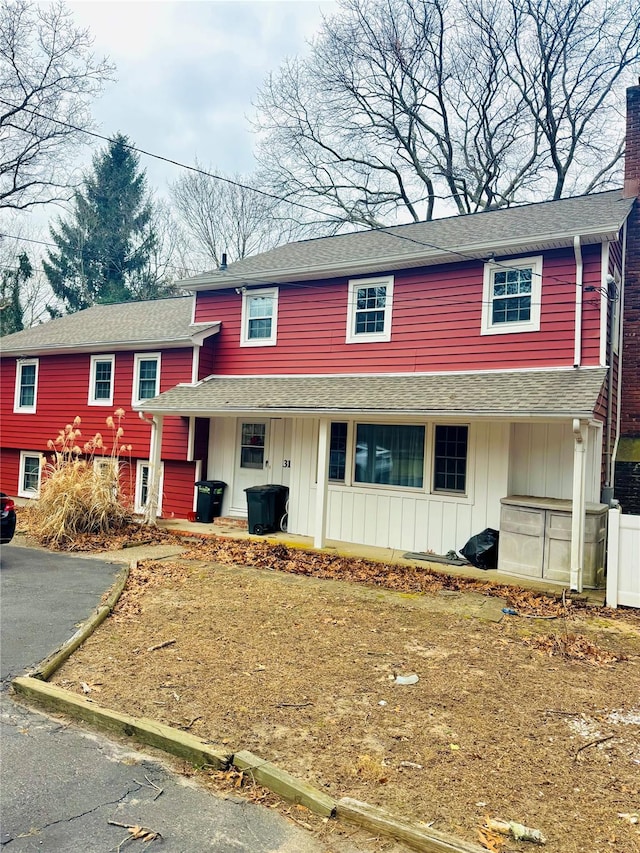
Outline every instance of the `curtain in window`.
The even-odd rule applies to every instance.
[[[399,425],[358,424],[356,435],[355,468],[355,482],[368,483],[378,483],[417,488],[422,488],[424,477],[424,454],[425,426]]]

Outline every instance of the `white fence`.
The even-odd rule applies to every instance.
[[[622,514],[619,509],[611,509],[608,514],[608,549],[607,572],[606,601],[607,605],[614,608],[620,605],[640,608],[640,516]]]

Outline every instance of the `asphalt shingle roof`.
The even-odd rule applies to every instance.
[[[200,289],[208,286],[229,287],[262,279],[277,281],[319,278],[323,276],[374,272],[485,257],[491,254],[504,255],[572,245],[574,236],[581,235],[583,243],[598,242],[605,234],[614,239],[633,206],[634,199],[623,199],[621,189],[608,192],[485,212],[381,229],[363,231],[291,243],[233,263],[224,271],[216,270],[185,280],[185,286]]]
[[[107,348],[123,347],[127,345],[144,347],[188,343],[194,333],[204,326],[190,327],[194,297],[188,296],[137,302],[97,305],[79,312],[0,338],[0,352],[8,355],[45,352],[51,350],[90,347],[94,349],[103,345]]]
[[[424,375],[212,377],[195,386],[180,385],[144,403],[144,410],[159,413],[207,414],[242,412],[308,414],[412,414],[430,416],[445,414],[452,416],[544,416],[589,417],[593,415],[606,373],[604,368],[459,374],[449,373]]]

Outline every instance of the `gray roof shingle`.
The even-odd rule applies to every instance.
[[[621,189],[608,192],[485,212],[381,229],[363,231],[291,243],[232,263],[225,271],[215,270],[186,280],[183,285],[196,290],[210,287],[219,288],[268,281],[285,281],[377,272],[485,257],[492,254],[504,255],[571,246],[575,235],[581,235],[583,243],[597,242],[606,237],[614,240],[634,204],[634,199],[623,199]]]
[[[212,377],[195,386],[179,385],[144,404],[144,411],[198,415],[231,414],[238,412],[314,415],[327,414],[389,415],[450,416],[580,417],[585,418],[593,415],[606,373],[604,368],[534,371],[412,375]]]
[[[206,326],[191,326],[194,296],[187,296],[146,301],[96,305],[82,311],[0,338],[0,352],[5,355],[43,353],[54,350],[62,350],[143,348],[188,345],[194,333]]]

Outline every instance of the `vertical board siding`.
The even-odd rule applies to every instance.
[[[224,316],[223,326],[215,341],[215,373],[220,375],[267,374],[417,372],[563,366],[574,364],[576,266],[572,249],[546,252],[543,264],[541,331],[481,336],[483,262],[466,262],[395,273],[394,283],[392,340],[386,343],[346,344],[348,278],[334,279],[317,283],[283,284],[279,288],[277,345],[261,347],[240,347],[242,296],[233,290],[197,293],[196,322],[209,322]],[[583,301],[582,336],[582,364],[599,364],[600,298],[596,290]],[[600,246],[588,246],[583,249],[585,287],[600,287]]]
[[[499,527],[500,499],[507,494],[508,450],[509,424],[475,423],[470,428],[469,481],[469,496],[461,498],[379,487],[328,485],[327,535],[329,539],[403,550],[433,551],[439,553],[462,547],[470,536],[489,526]],[[314,534],[315,482],[315,446],[317,442],[317,423],[299,418],[293,424],[290,531],[309,536]],[[484,476],[487,471],[493,472],[489,480]],[[426,425],[431,436],[432,425]]]

